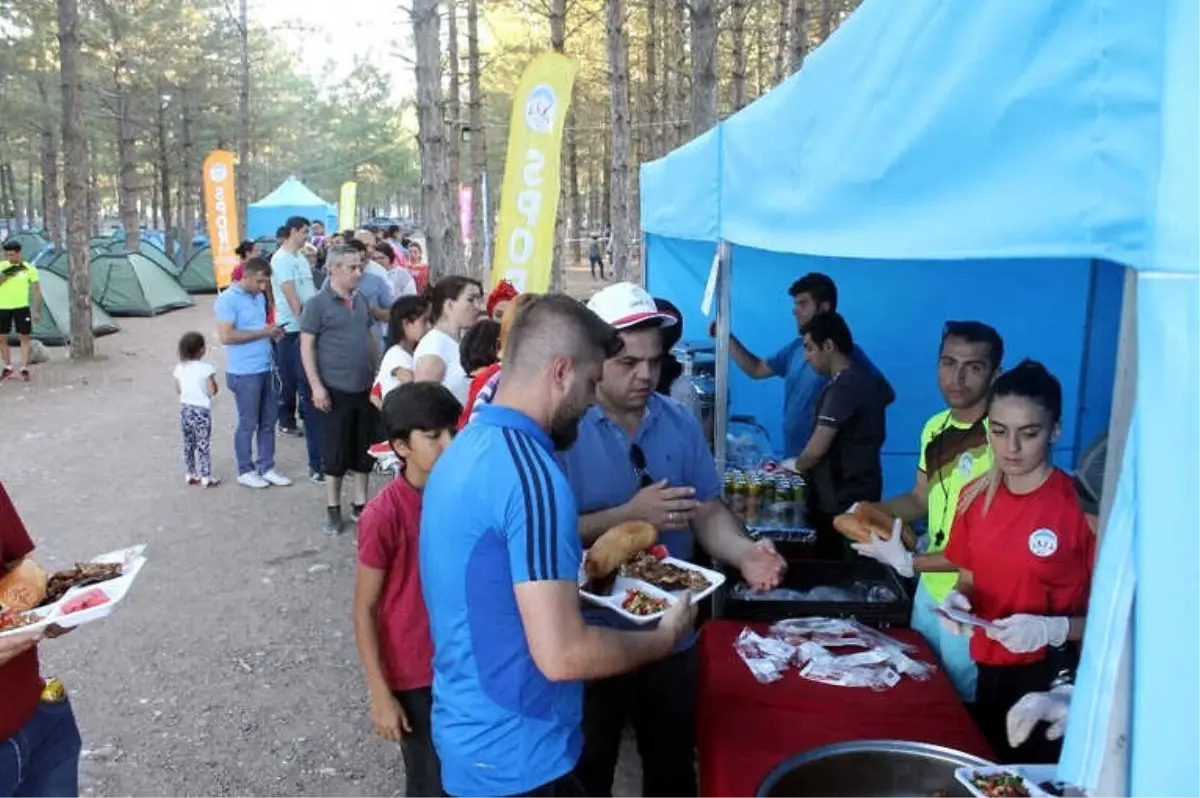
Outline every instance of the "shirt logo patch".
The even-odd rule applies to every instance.
[[[1031,553],[1040,558],[1046,558],[1051,556],[1057,551],[1058,541],[1056,533],[1050,529],[1042,528],[1034,531],[1029,538],[1029,549]]]
[[[957,466],[960,476],[965,480],[971,476],[974,466],[974,458],[970,452],[964,452],[959,458]]]

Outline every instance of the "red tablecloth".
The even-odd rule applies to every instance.
[[[870,739],[896,739],[939,744],[991,760],[991,750],[960,701],[948,677],[941,670],[922,683],[905,677],[899,685],[885,691],[829,686],[803,679],[791,668],[782,680],[769,684],[759,684],[733,648],[733,642],[747,623],[721,620],[706,623],[699,643],[701,662],[696,728],[701,796],[754,796],[761,781],[779,763],[805,750],[839,742]],[[909,630],[886,630],[895,639],[920,646],[915,658],[927,662],[936,661],[920,635]],[[759,632],[764,626],[749,624]]]

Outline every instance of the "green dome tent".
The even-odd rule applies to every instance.
[[[192,306],[194,302],[173,276],[147,257],[138,253],[100,255],[90,262],[93,299],[110,314],[120,316],[150,316],[176,309]]]
[[[216,293],[217,289],[211,248],[205,247],[195,253],[185,265],[178,279],[181,286],[190,294],[209,294]]]
[[[32,232],[20,232],[8,237],[5,241],[12,240],[20,244],[22,248],[21,253],[24,260],[31,261],[40,251],[46,247],[49,242],[40,235]]]
[[[38,321],[34,323],[32,337],[48,346],[64,346],[69,343],[70,333],[70,320],[69,287],[66,280],[53,272],[44,269],[38,273],[43,299],[42,312]],[[98,337],[119,331],[119,325],[100,307],[93,300],[92,309],[92,326],[94,335]],[[17,344],[17,336],[10,335],[10,344]]]
[[[169,274],[177,278],[181,273],[182,269],[172,261],[165,251],[149,241],[142,239],[139,244],[138,253],[148,258]],[[125,254],[125,241],[112,241],[108,246],[108,254]]]

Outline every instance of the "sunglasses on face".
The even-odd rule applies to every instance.
[[[649,472],[647,461],[644,452],[638,444],[632,444],[630,450],[630,460],[633,468],[634,474],[639,480],[639,488],[644,488],[652,485],[654,481]]]

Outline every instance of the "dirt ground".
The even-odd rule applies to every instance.
[[[184,486],[179,448],[178,412],[171,379],[177,339],[188,329],[216,339],[210,297],[202,297],[193,308],[150,319],[121,319],[122,332],[98,340],[99,360],[72,364],[63,349],[52,349],[52,362],[34,368],[33,381],[0,383],[0,475],[38,545],[38,558],[50,569],[134,543],[147,542],[149,562],[127,600],[112,617],[41,645],[42,673],[66,681],[85,741],[80,784],[85,795],[403,795],[404,777],[398,749],[371,736],[350,621],[355,545],[353,533],[332,540],[321,533],[323,487],[299,479],[293,487],[252,491],[236,485],[231,441],[235,414],[224,384],[214,407],[214,469],[226,483],[210,491]],[[303,440],[278,440],[279,470],[296,478],[304,475]],[[619,770],[615,794],[634,795],[638,789],[637,754],[627,748]],[[587,293],[587,269],[568,275],[572,293]],[[215,344],[209,358],[222,372],[224,355]]]

